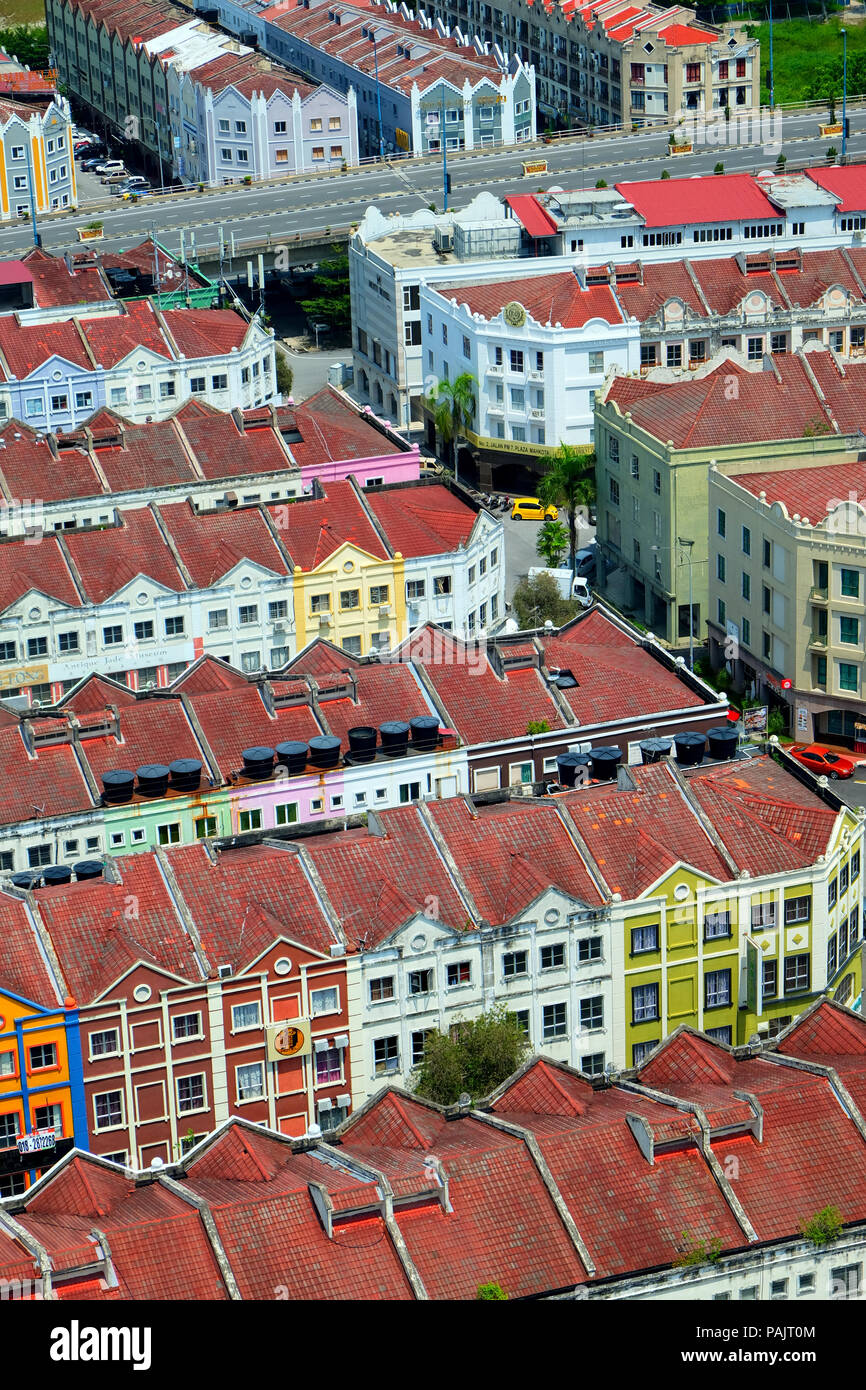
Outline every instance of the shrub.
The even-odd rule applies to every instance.
[[[599,179],[596,184],[596,189],[602,189],[608,186],[606,181],[602,179]]]
[[[800,1229],[802,1235],[816,1246],[823,1246],[834,1242],[839,1238],[842,1228],[842,1215],[840,1209],[833,1205],[829,1205],[816,1213],[807,1221],[801,1222]]]
[[[827,160],[835,160],[837,156],[837,148],[831,145],[827,150],[826,154]]]
[[[714,167],[714,171],[713,171],[715,175],[724,175],[724,164],[721,162],[717,162]]]
[[[662,180],[669,179],[671,174],[666,170],[662,170],[660,177]]]
[[[498,1282],[491,1282],[480,1284],[477,1289],[476,1299],[482,1301],[507,1301],[508,1295]]]
[[[698,1240],[685,1230],[680,1237],[685,1246],[677,1255],[672,1263],[674,1268],[700,1267],[706,1264],[714,1264],[719,1260],[722,1250],[722,1244],[720,1238],[714,1237],[708,1241]]]
[[[550,731],[550,725],[546,719],[540,720],[532,720],[527,724],[526,731],[527,735],[533,735],[546,733]]]

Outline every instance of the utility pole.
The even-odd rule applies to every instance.
[[[37,228],[37,212],[36,208],[34,174],[30,136],[29,130],[26,135],[25,147],[27,152],[29,199],[30,203],[33,239],[35,248],[41,247],[41,238]]]
[[[689,669],[694,670],[694,623],[693,600],[692,565],[692,550],[695,540],[678,537],[678,544],[685,549],[688,557],[689,595]]]
[[[376,37],[374,35],[373,40],[377,107],[379,146],[379,157],[380,161],[384,161],[384,148],[381,107],[381,94],[378,70],[377,45]]]
[[[769,104],[771,113],[774,109],[774,71],[773,48],[773,5],[772,0],[769,0]]]
[[[444,196],[443,211],[447,213],[448,207],[448,183],[447,160],[447,145],[445,123],[445,89],[443,83],[442,92],[441,125],[441,139],[443,158],[443,192]]]

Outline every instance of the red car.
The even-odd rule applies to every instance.
[[[856,768],[866,766],[866,760],[839,752],[820,744],[813,743],[802,747],[798,746],[789,748],[789,753],[817,776],[823,775],[833,780],[840,778],[851,778]]]

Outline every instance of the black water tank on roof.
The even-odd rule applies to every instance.
[[[652,738],[640,742],[639,746],[643,764],[658,763],[671,752],[674,741],[670,738]]]
[[[410,724],[412,746],[419,752],[426,752],[433,751],[438,746],[439,732],[439,719],[432,716],[412,717]]]
[[[140,795],[154,798],[166,796],[170,772],[169,766],[161,764],[151,764],[139,767],[136,772],[137,780],[137,790]]]
[[[80,861],[73,866],[76,878],[79,881],[102,877],[103,873],[103,865],[101,861],[93,860]]]
[[[178,792],[194,792],[198,790],[200,784],[202,769],[202,763],[194,759],[179,759],[172,762],[169,767],[171,790]]]
[[[559,783],[564,786],[573,787],[576,781],[576,768],[588,766],[591,760],[589,754],[579,752],[574,749],[557,755],[557,770]]]
[[[705,735],[696,731],[687,731],[675,735],[674,739],[676,748],[676,761],[683,766],[696,766],[702,764],[706,741]]]
[[[341,740],[334,736],[319,736],[311,739],[309,745],[310,760],[317,769],[326,770],[337,766],[340,758],[341,746]]]
[[[277,762],[286,766],[290,776],[301,774],[305,771],[309,755],[308,745],[300,741],[285,741],[276,745],[275,750]]]
[[[64,884],[71,883],[72,873],[71,867],[65,866],[53,865],[45,868],[42,875],[45,886]]]
[[[243,750],[243,775],[253,780],[261,780],[270,777],[273,771],[275,754],[274,749],[267,746],[256,746]]]
[[[407,754],[410,729],[409,723],[402,721],[387,721],[380,726],[380,731],[382,751],[387,757],[401,757]]]
[[[135,778],[134,773],[127,770],[117,769],[108,771],[102,775],[103,789],[102,800],[108,804],[118,804],[129,802],[133,797]]]
[[[725,760],[733,758],[736,754],[738,743],[738,736],[736,728],[731,725],[713,727],[707,731],[708,749],[710,757],[716,760]]]
[[[14,886],[24,889],[30,889],[38,887],[42,880],[42,874],[34,871],[21,871],[12,875],[11,881]]]
[[[348,730],[349,751],[352,761],[356,763],[369,763],[375,760],[378,735],[376,728],[371,726],[354,726]]]
[[[622,759],[622,753],[619,747],[615,745],[592,748],[590,752],[592,778],[599,780],[615,780],[617,773],[617,769]]]

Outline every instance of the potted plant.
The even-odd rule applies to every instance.
[[[820,134],[825,135],[842,134],[842,124],[837,122],[835,98],[831,96],[828,103],[829,113],[829,122],[820,125]]]
[[[199,193],[203,192],[205,188],[204,182],[199,182],[197,186]]]
[[[714,175],[724,175],[724,164],[721,162],[717,162],[714,167],[713,171]]]
[[[783,152],[777,156],[776,165],[780,173],[783,173],[786,165],[787,159]]]
[[[670,173],[666,169],[661,172],[660,178],[663,180],[670,178]]]
[[[831,144],[826,153],[826,157],[829,164],[834,164],[837,157],[837,148]]]
[[[250,186],[252,182],[252,177],[250,174],[246,174],[243,179],[244,186]]]
[[[102,238],[103,234],[103,221],[94,221],[77,230],[80,241],[88,241]]]

